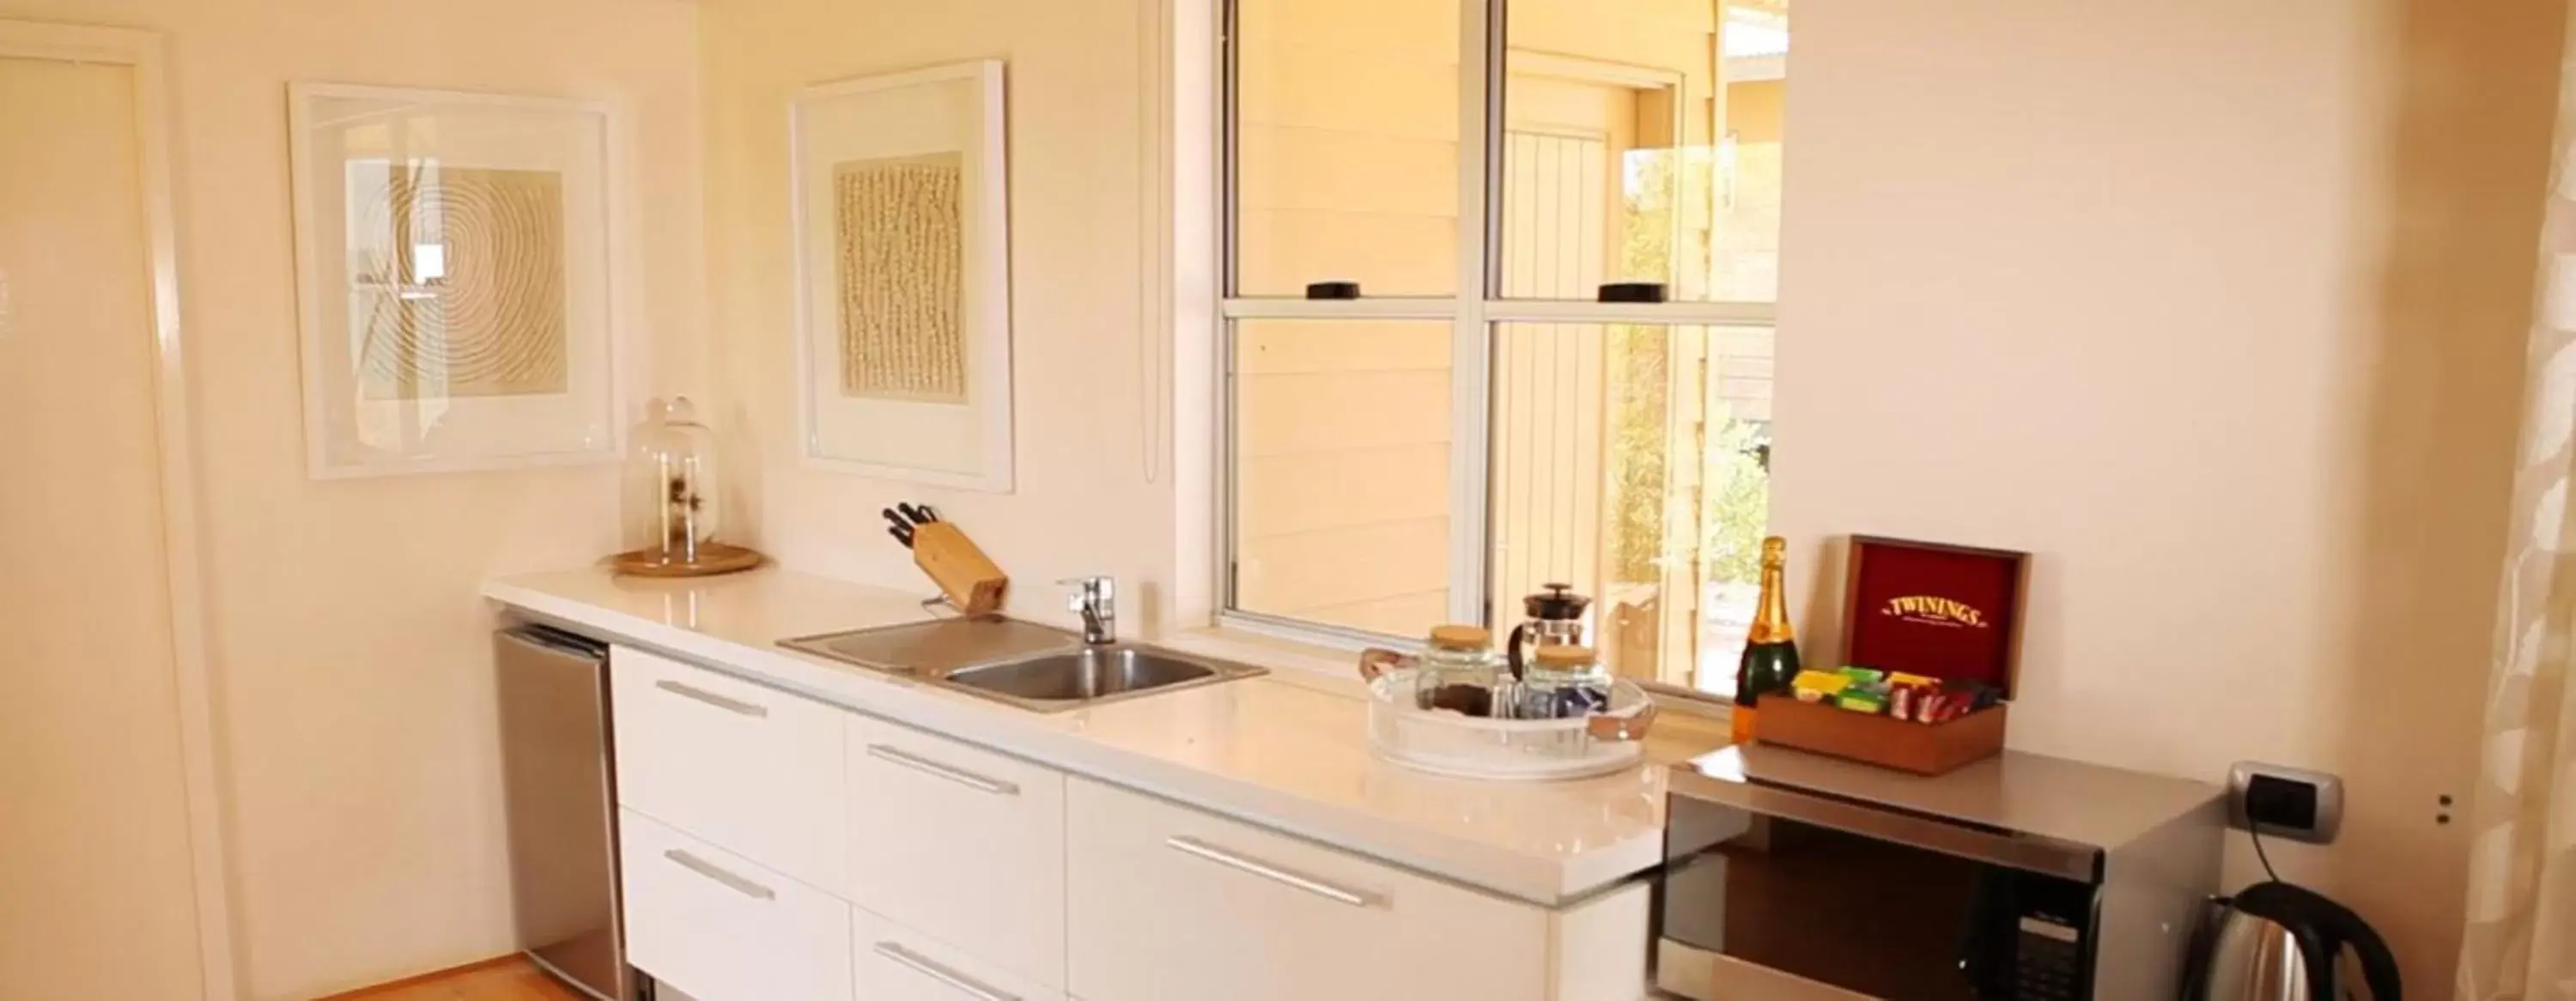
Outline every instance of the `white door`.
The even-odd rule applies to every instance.
[[[1601,597],[1606,406],[1605,329],[1599,324],[1503,324],[1495,350],[1491,472],[1491,556],[1489,564],[1493,627],[1506,628],[1524,618],[1520,599],[1549,582],[1570,584],[1578,593]],[[1503,294],[1513,298],[1591,300],[1611,272],[1618,252],[1619,159],[1636,141],[1637,92],[1621,85],[1515,74],[1506,123],[1502,188]]]
[[[1495,349],[1492,597],[1498,629],[1523,618],[1520,598],[1549,582],[1570,584],[1577,592],[1599,596],[1604,406],[1603,333],[1599,325],[1575,324],[1507,324]],[[1611,147],[1604,136],[1515,130],[1505,134],[1504,238],[1515,251],[1504,281],[1507,295],[1578,300],[1593,298],[1605,274]]]
[[[1593,642],[1615,674],[1687,684],[1696,639],[1698,519],[1700,398],[1706,354],[1702,332],[1693,328],[1592,323],[1508,323],[1499,325],[1494,357],[1489,580],[1493,626],[1504,629],[1523,618],[1520,597],[1557,581],[1593,598]],[[1501,286],[1506,298],[1592,300],[1601,282],[1652,275],[1655,266],[1635,259],[1628,196],[1645,182],[1630,154],[1669,145],[1678,125],[1668,117],[1677,91],[1640,85],[1616,67],[1515,51],[1514,64],[1533,67],[1510,77],[1503,145]],[[1650,533],[1657,566],[1640,573],[1621,533]],[[1636,394],[1657,363],[1664,373],[1659,402]],[[1638,475],[1622,459],[1640,461],[1661,452],[1662,476]],[[1636,362],[1642,338],[1660,338],[1660,363]],[[1640,504],[1660,510],[1660,518],[1633,518]]]
[[[0,998],[162,1001],[203,996],[176,667],[155,375],[158,361],[138,105],[142,92],[133,66],[12,57],[0,48],[0,486],[0,694],[0,964]]]

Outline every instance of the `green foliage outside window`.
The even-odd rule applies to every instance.
[[[1662,561],[1679,554],[1667,553],[1665,526],[1667,467],[1671,450],[1668,431],[1669,355],[1668,328],[1657,326],[1615,326],[1606,330],[1609,369],[1614,375],[1609,466],[1611,500],[1615,507],[1610,526],[1611,569],[1614,583],[1660,583]]]
[[[1677,449],[1670,429],[1672,327],[1622,324],[1605,330],[1613,402],[1609,464],[1613,510],[1608,543],[1614,583],[1652,583],[1664,580],[1664,568],[1678,561],[1704,560],[1707,581],[1751,583],[1758,580],[1760,543],[1768,522],[1768,474],[1761,455],[1768,438],[1763,426],[1712,413],[1701,444],[1700,538],[1667,540],[1666,518],[1669,463]],[[1673,220],[1678,193],[1672,152],[1644,149],[1628,154],[1621,273],[1634,280],[1653,280],[1674,273]]]
[[[1707,577],[1710,581],[1751,583],[1758,581],[1761,542],[1768,530],[1768,474],[1757,449],[1768,443],[1765,429],[1756,424],[1722,417],[1712,423],[1707,435],[1702,500],[1703,557],[1707,562]]]

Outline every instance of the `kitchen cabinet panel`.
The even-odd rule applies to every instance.
[[[610,658],[618,803],[807,883],[841,893],[848,882],[843,745],[849,712],[631,647],[617,646]]]
[[[888,919],[969,951],[1029,981],[1057,988],[1065,981],[1065,776],[1058,771],[882,720],[853,716],[846,741],[853,900]]]
[[[1550,1001],[1555,929],[1549,910],[1493,897],[1288,836],[1091,781],[1074,779],[1068,786],[1068,989],[1087,1001],[1302,1001],[1327,997],[1347,1001]]]
[[[856,1001],[1065,1001],[1065,995],[1052,987],[1028,979],[936,939],[860,909],[854,912],[852,943]]]
[[[623,886],[629,963],[697,1001],[849,1001],[852,995],[852,912],[848,904],[824,892],[627,809],[621,812]]]

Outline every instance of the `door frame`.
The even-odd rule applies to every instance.
[[[1696,696],[1706,555],[1700,543],[1704,473],[1693,471],[1678,491],[1680,462],[1666,462],[1664,536],[1689,538],[1691,559],[1667,566],[1658,584],[1657,623],[1658,672],[1651,676],[1622,676]],[[1506,49],[1507,76],[1525,76],[1628,89],[1637,92],[1663,91],[1669,95],[1663,125],[1676,149],[1687,145],[1691,95],[1688,74],[1670,68],[1631,64],[1534,49]],[[1704,448],[1708,382],[1706,368],[1709,355],[1704,348],[1690,365],[1681,364],[1687,343],[1673,331],[1693,323],[1679,318],[1646,321],[1665,328],[1673,362],[1668,369],[1666,431],[1675,453],[1700,458]],[[1608,615],[1608,546],[1596,544],[1596,577],[1603,582],[1601,614]],[[1684,214],[1677,204],[1670,223],[1671,247],[1683,246]],[[1569,315],[1568,322],[1608,325],[1617,321],[1598,313]],[[1684,658],[1680,681],[1663,679],[1674,656]],[[1606,498],[1610,465],[1604,443],[1599,487]],[[1488,552],[1498,527],[1488,518]],[[1596,635],[1596,645],[1608,646],[1606,634]],[[1724,321],[1699,320],[1698,326],[1714,326]],[[1508,605],[1509,596],[1501,596],[1496,611]],[[1487,581],[1500,576],[1489,564]]]
[[[210,675],[210,663],[189,385],[184,344],[172,176],[171,119],[164,36],[152,31],[0,19],[0,58],[126,66],[134,73],[136,123],[149,271],[147,288],[153,320],[155,400],[165,556],[182,765],[203,997],[209,1001],[234,1001],[239,991],[234,955]]]

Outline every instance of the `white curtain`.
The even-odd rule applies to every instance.
[[[2540,251],[2540,300],[2532,337],[2510,553],[2504,576],[2496,653],[2487,679],[2481,775],[2470,802],[2472,842],[2467,919],[2456,997],[2464,1001],[2576,1001],[2576,686],[2571,686],[2571,661],[2576,661],[2576,532],[2570,532],[2568,496],[2576,470],[2576,150],[2576,45],[2572,45],[2562,85],[2551,193]]]

